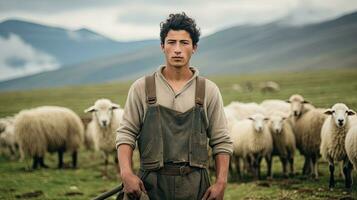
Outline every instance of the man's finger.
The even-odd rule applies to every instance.
[[[210,193],[210,196],[209,196],[207,200],[215,200],[217,199],[213,196],[211,196],[212,193]]]
[[[145,192],[146,193],[147,193],[143,183],[141,180],[140,183],[139,183],[141,191]]]
[[[205,193],[202,199],[202,200],[206,200],[210,194],[211,192],[211,188],[208,188],[208,189]]]

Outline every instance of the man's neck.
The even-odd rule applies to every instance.
[[[169,81],[186,81],[190,79],[193,75],[193,72],[190,70],[188,66],[181,67],[179,68],[175,68],[177,67],[167,65],[163,70],[162,72],[165,78]]]

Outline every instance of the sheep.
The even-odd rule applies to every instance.
[[[92,121],[88,125],[87,131],[86,133],[86,137],[93,137],[94,148],[103,152],[105,161],[105,168],[104,173],[106,176],[107,172],[108,158],[110,154],[114,153],[115,163],[119,163],[116,154],[115,137],[116,139],[116,131],[119,127],[120,122],[122,121],[122,117],[124,112],[120,107],[120,105],[112,103],[109,99],[99,99],[94,103],[95,104],[84,111],[87,113],[92,113]],[[117,170],[119,173],[119,168],[117,165]]]
[[[268,81],[260,83],[260,86],[259,84],[260,89],[263,93],[268,92],[276,92],[280,91],[280,87],[279,84],[273,81]]]
[[[250,116],[254,114],[259,113],[265,115],[265,109],[260,106],[256,103],[248,103],[234,102],[234,101],[225,107],[231,109],[232,109],[237,120],[247,119]]]
[[[345,149],[348,157],[350,161],[353,165],[355,170],[357,170],[357,125],[354,123],[352,127],[349,130],[346,135],[345,144]]]
[[[271,177],[271,171],[269,171],[271,168],[271,154],[273,147],[272,138],[268,128],[267,127],[266,122],[268,118],[261,114],[255,114],[248,118],[248,119],[237,121],[233,124],[231,133],[231,137],[233,141],[234,154],[238,176],[241,176],[240,172],[239,159],[242,158],[247,161],[252,167],[254,178],[260,178],[260,163],[261,159],[265,157],[268,164],[268,177]]]
[[[14,132],[20,148],[25,156],[31,156],[33,159],[32,169],[36,169],[39,167],[48,168],[44,161],[45,152],[58,152],[58,168],[63,168],[63,153],[66,151],[72,152],[72,167],[76,169],[77,165],[78,150],[83,140],[83,134],[84,130],[83,125],[79,117],[71,110],[67,108],[55,106],[42,106],[35,108],[21,111],[15,116],[14,125]]]
[[[311,174],[313,178],[318,179],[318,169],[317,162],[320,156],[320,148],[321,138],[320,134],[322,125],[326,117],[324,113],[325,110],[316,108],[313,106],[300,95],[296,94],[291,96],[287,102],[291,104],[291,119],[293,124],[293,128],[295,135],[296,142],[296,146],[299,150],[301,154],[305,157],[305,160],[302,172],[304,175]]]
[[[290,113],[290,104],[285,101],[281,100],[274,99],[270,99],[268,100],[264,100],[264,101],[260,103],[260,106],[266,110],[266,112],[267,116],[268,116],[276,112],[277,111],[284,113],[287,115],[291,114]]]
[[[0,119],[0,145],[6,152],[10,157],[16,156],[16,155],[18,151],[18,144],[15,137],[14,130],[13,122],[14,118],[12,117],[8,117],[6,118]],[[20,160],[24,159],[23,158],[23,157],[20,151]]]
[[[273,150],[272,155],[278,155],[282,163],[283,173],[284,176],[287,177],[287,162],[289,162],[290,168],[290,174],[293,175],[294,173],[294,155],[296,147],[295,141],[295,137],[290,123],[287,119],[286,113],[276,111],[269,116],[269,123],[270,133],[272,134],[273,144]]]
[[[346,135],[351,126],[351,115],[355,115],[355,112],[342,103],[337,103],[331,107],[333,108],[325,110],[325,114],[329,115],[325,121],[322,127],[321,132],[321,142],[320,151],[323,158],[329,162],[330,177],[329,184],[329,188],[333,188],[335,186],[334,173],[334,162],[337,161],[338,162],[343,161],[343,172],[345,179],[345,184],[346,188],[351,188],[352,184],[352,180],[351,175],[352,165],[349,160],[346,153],[345,147],[345,143]]]

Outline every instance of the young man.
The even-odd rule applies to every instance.
[[[189,62],[192,54],[197,50],[197,44],[199,40],[200,32],[196,25],[194,20],[183,14],[170,14],[168,19],[160,25],[161,48],[165,56],[166,64],[158,69],[154,74],[138,79],[131,87],[128,95],[122,124],[117,133],[117,145],[120,168],[125,193],[130,197],[137,198],[144,192],[149,196],[151,200],[162,199],[223,199],[225,189],[227,182],[227,175],[229,160],[233,147],[227,131],[225,115],[224,115],[222,98],[218,88],[213,82],[198,76],[198,70],[191,66]],[[207,146],[207,138],[215,159],[217,179],[215,183],[210,186],[207,170],[208,155]],[[133,173],[132,166],[132,156],[137,141],[140,154],[140,170],[138,176]]]

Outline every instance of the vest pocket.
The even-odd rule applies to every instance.
[[[207,141],[207,137],[205,133],[197,132],[195,132],[194,138],[193,148],[192,146],[193,161],[195,162],[202,167],[205,167],[207,164],[208,158]]]

